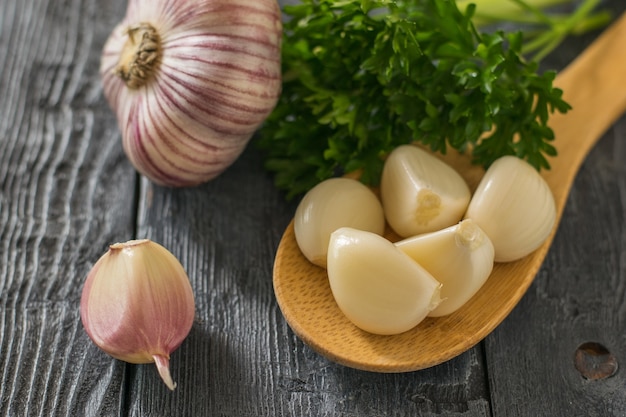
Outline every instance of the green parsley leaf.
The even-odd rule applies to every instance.
[[[258,143],[266,154],[266,168],[275,174],[275,183],[291,197],[304,193],[323,179],[349,172],[360,171],[363,183],[374,185],[378,183],[386,154],[401,144],[417,142],[443,153],[452,148],[462,151],[470,150],[474,162],[487,167],[496,159],[504,155],[515,155],[526,160],[538,169],[550,167],[546,156],[554,156],[553,134],[547,123],[554,110],[565,114],[570,107],[562,98],[562,92],[553,86],[554,72],[539,74],[536,61],[527,62],[522,55],[522,34],[505,32],[479,33],[471,20],[475,9],[471,4],[461,13],[454,0],[302,0],[301,4],[283,7],[286,15],[283,46],[283,93],[276,108],[261,129]]]

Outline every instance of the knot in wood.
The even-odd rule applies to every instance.
[[[575,353],[574,364],[576,368],[584,378],[591,380],[603,379],[614,375],[617,371],[618,367],[618,363],[616,358],[606,347],[599,343],[595,342],[585,342],[578,347]]]

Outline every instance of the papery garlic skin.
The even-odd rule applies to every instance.
[[[125,152],[136,169],[157,184],[169,186],[193,186],[215,178],[237,159],[256,130],[274,108],[281,91],[281,70],[280,53],[282,34],[281,12],[276,0],[129,0],[126,16],[111,34],[104,47],[100,69],[105,97],[116,113]],[[134,76],[120,77],[120,68],[129,68],[125,61],[136,56],[125,47],[139,44],[145,35],[149,37],[148,45],[141,54],[151,69],[135,66]],[[141,29],[153,27],[154,33]]]
[[[385,227],[385,220],[382,206],[376,195],[366,186],[355,179],[343,178],[331,178],[321,182],[307,192],[298,205],[294,217],[294,229],[296,241],[304,256],[311,262],[321,267],[326,268],[328,246],[331,233],[341,227],[350,227],[382,235]]]
[[[409,330],[417,325],[439,304],[441,284],[436,280],[423,268],[383,237],[370,232],[344,227],[332,233],[329,245],[327,269],[331,290],[339,308],[351,322],[361,329],[374,334],[387,335],[398,334]]]
[[[81,320],[88,335],[96,345],[114,358],[137,364],[155,362],[162,379],[172,391],[175,387],[169,371],[169,361],[171,352],[178,348],[191,330],[195,313],[195,304],[192,288],[185,270],[175,256],[162,246],[146,239],[113,244],[109,249],[96,263],[87,276],[82,293],[80,307]]]
[[[493,269],[494,263],[494,249],[493,245],[487,236],[473,220],[467,219],[455,225],[442,230],[412,237],[396,242],[395,246],[418,263],[442,284],[441,295],[442,302],[427,315],[437,317],[451,314],[460,308],[475,295],[488,279]]]
[[[425,151],[413,145],[402,145],[392,151],[385,162],[380,185],[381,198],[387,221],[393,230],[403,238],[438,230],[455,224],[462,219],[471,197],[470,189],[464,179],[449,165]]]
[[[474,220],[489,237],[495,247],[495,262],[507,262],[517,260],[531,253],[544,243],[550,234],[556,222],[556,206],[553,195],[548,185],[536,169],[522,159],[512,156],[506,156],[498,159],[489,167],[477,188],[468,207],[465,217]]]

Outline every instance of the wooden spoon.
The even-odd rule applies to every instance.
[[[395,336],[383,336],[370,334],[355,327],[337,307],[329,286],[326,271],[308,262],[301,253],[294,238],[293,220],[286,230],[278,248],[274,268],[274,288],[277,301],[286,320],[296,334],[317,352],[338,363],[358,369],[380,372],[402,372],[418,370],[436,365],[459,355],[479,342],[498,326],[517,304],[533,281],[548,251],[557,228],[539,249],[519,261],[496,264],[492,274],[484,286],[468,303],[451,315],[437,318],[428,318],[411,330]],[[595,143],[626,109],[626,13],[556,77],[555,85],[563,90],[565,99],[574,108],[566,114],[554,114],[549,122],[556,136],[554,143],[559,155],[551,161],[552,169],[542,173],[554,193],[557,209],[557,225],[560,220],[571,185],[582,162]],[[463,175],[473,189],[484,172],[471,164],[466,157],[458,154],[449,154],[443,158]]]

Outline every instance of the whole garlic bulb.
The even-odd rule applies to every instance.
[[[137,364],[154,362],[163,381],[171,390],[175,388],[169,369],[170,354],[183,342],[192,327],[195,311],[194,295],[187,274],[175,256],[162,246],[146,239],[113,244],[92,268],[86,279],[81,296],[80,309],[81,320],[88,335],[96,345],[114,358]]]
[[[125,18],[112,32],[103,50],[100,70],[105,97],[116,113],[126,154],[137,170],[158,184],[170,186],[190,186],[205,182],[217,176],[237,159],[256,130],[274,108],[281,90],[280,48],[282,35],[281,13],[276,0],[129,0]]]
[[[496,262],[505,262],[517,260],[529,254],[539,247],[548,237],[556,223],[556,206],[552,192],[546,182],[535,168],[522,159],[512,156],[506,156],[498,159],[490,166],[481,180],[469,204],[465,217],[476,222],[494,244]]]
[[[304,255],[310,262],[324,268],[326,267],[328,247],[331,233],[341,227],[350,227],[382,235],[385,227],[385,220],[382,206],[375,193],[358,180],[346,178],[331,178],[321,182],[307,192],[297,207],[294,217],[294,231],[297,244]]]
[[[438,230],[451,226],[461,220],[471,197],[471,192],[466,182],[454,168],[414,145],[402,145],[392,151],[385,162],[380,185],[381,198],[387,222],[396,233],[402,237],[408,237]]]

